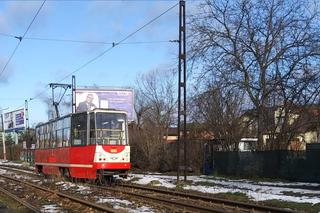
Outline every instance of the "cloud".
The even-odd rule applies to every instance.
[[[96,1],[88,3],[86,18],[87,17],[85,24],[86,30],[83,32],[81,37],[87,40],[110,42],[118,42],[166,10],[174,4],[174,2],[131,2],[127,1],[123,2],[108,2]],[[153,41],[177,39],[178,33],[178,6],[172,10],[128,39],[124,42],[145,41]],[[100,53],[111,46],[111,44],[101,45],[84,44],[79,47],[88,55],[92,55]],[[141,46],[145,48],[150,47],[152,50],[152,45],[148,46]]]
[[[6,62],[7,62],[7,59],[0,57],[0,73],[2,72],[2,74],[0,76],[0,85],[2,84],[6,84],[10,81],[8,81],[11,76],[13,75],[14,71],[11,65],[9,63],[8,65],[4,71],[3,73],[2,71],[3,67],[4,67]]]
[[[108,35],[110,37],[117,41],[145,24],[149,21],[157,16],[166,10],[173,5],[173,2],[129,2],[100,2],[92,3],[89,8],[89,13],[92,20],[98,19],[102,21]],[[160,40],[165,37],[170,37],[166,34],[171,33],[172,21],[178,20],[178,16],[176,15],[174,11],[178,12],[178,6],[171,11],[160,18],[153,23],[149,25],[129,40],[141,40],[146,39],[150,40],[154,39]]]
[[[29,1],[25,2],[17,1],[11,1],[3,3],[2,9],[0,9],[0,29],[2,32],[6,32],[11,34],[15,34],[19,35],[23,33],[35,14],[42,2],[36,1]],[[46,17],[44,14],[47,14],[49,10],[46,3],[32,26],[32,29],[35,30],[42,27],[45,23]]]

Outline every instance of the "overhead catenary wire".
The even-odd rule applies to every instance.
[[[16,52],[25,36],[28,32],[35,20],[38,15],[43,7],[46,1],[47,0],[44,0],[38,9],[36,13],[33,17],[33,18],[25,31],[23,35],[19,37],[14,37],[17,38],[19,41],[15,47],[13,51],[9,57],[9,58],[2,69],[0,73],[0,78],[2,74],[3,74],[11,60]],[[7,35],[9,35],[8,33]]]
[[[115,42],[96,41],[88,40],[67,39],[53,38],[32,37],[31,37],[25,37],[25,41],[26,39],[30,40],[45,41],[58,42],[77,43],[91,44],[104,45],[111,45],[115,43]],[[162,43],[167,43],[171,41],[169,40],[157,40],[155,41],[140,41],[124,42],[121,44],[145,44]]]
[[[99,54],[82,65],[73,71],[68,74],[63,78],[58,82],[60,82],[64,80],[72,75],[90,64],[98,59],[104,55],[108,52],[115,47],[119,45],[137,33],[155,21],[170,11],[178,5],[180,3],[177,3],[175,4],[163,12],[159,15],[149,21],[145,24],[140,27],[136,30],[129,34],[119,41],[117,42],[112,43],[112,46],[108,48]]]
[[[16,38],[16,36],[11,34],[5,33],[1,33],[0,31],[0,36],[8,37],[15,38]]]
[[[129,34],[119,41],[117,42],[112,42],[110,47],[106,49],[102,52],[93,58],[89,60],[77,68],[73,71],[68,74],[59,81],[58,82],[58,83],[61,82],[69,77],[75,73],[79,71],[98,59],[117,46],[121,44],[125,44],[125,41],[143,29],[161,17],[176,7],[179,3],[176,3],[160,14],[149,21],[145,24],[140,27],[136,30]],[[30,101],[32,101],[36,99],[46,92],[49,87],[49,84],[47,84],[43,91],[42,91],[33,97],[28,99]],[[169,42],[177,42],[177,40],[169,40]]]
[[[93,58],[89,60],[73,71],[61,79],[58,83],[61,82],[75,73],[79,71],[90,64],[104,55],[112,49],[121,44],[125,44],[126,43],[125,41],[155,21],[170,11],[178,5],[180,3],[176,3],[163,12],[140,27],[136,30],[129,34],[119,41],[117,42],[112,42],[112,46],[108,48]],[[49,86],[49,84],[47,84],[43,90],[34,96],[25,100],[30,101],[32,101],[38,98],[48,90]],[[169,42],[180,42],[177,40],[169,40]],[[23,104],[23,105],[18,107],[17,109],[19,109],[25,105]]]
[[[88,40],[69,39],[55,38],[36,37],[24,37],[24,40],[32,40],[41,41],[56,42],[75,43],[91,44],[96,45],[109,45],[115,43],[113,42],[98,41]],[[149,41],[138,41],[124,42],[121,44],[146,44],[165,43],[174,42],[177,40],[153,40]],[[0,37],[1,35],[3,36],[10,37],[15,39],[19,39],[20,37],[11,34],[1,33],[0,31]]]
[[[177,2],[180,0],[48,0],[46,1],[55,2]],[[3,1],[22,1],[26,2],[31,1],[37,1],[35,0],[0,0]],[[185,1],[189,2],[193,2],[206,1],[204,0],[186,0]]]

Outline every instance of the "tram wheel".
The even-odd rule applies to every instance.
[[[105,176],[104,176],[102,171],[98,171],[97,173],[97,177],[96,181],[97,185],[106,185],[107,181]]]
[[[108,176],[107,179],[109,187],[110,186],[114,186],[115,184],[115,178],[112,176]]]
[[[70,170],[66,168],[62,168],[60,169],[61,177],[62,175],[63,180],[68,181],[70,181],[70,176],[71,176],[69,171]]]

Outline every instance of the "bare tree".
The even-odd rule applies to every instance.
[[[238,145],[242,136],[245,127],[241,125],[242,120],[241,116],[242,112],[243,98],[243,94],[239,93],[238,91],[225,89],[214,86],[210,86],[205,92],[198,93],[193,97],[191,106],[191,112],[192,118],[197,124],[201,126],[200,130],[202,133],[202,138],[205,135],[211,135],[215,139],[220,142],[221,150],[228,151],[238,151]]]
[[[137,143],[133,142],[135,151],[140,153],[146,166],[152,169],[159,169],[160,165],[165,159],[166,152],[165,145],[165,136],[167,135],[169,127],[174,124],[174,117],[176,102],[174,74],[170,71],[163,71],[153,70],[137,77],[136,87],[135,91],[136,91],[135,107],[138,123],[138,127],[133,134],[136,137],[131,139],[138,142]]]
[[[283,104],[294,98],[297,103],[302,100],[302,96],[306,95],[308,99],[316,94],[319,87],[311,85],[319,81],[308,81],[319,78],[320,47],[319,49],[320,33],[318,22],[319,18],[316,5],[312,5],[309,1],[299,0],[288,1],[284,0],[220,0],[216,1],[208,0],[200,6],[201,13],[194,15],[190,17],[191,33],[191,47],[190,51],[194,60],[198,60],[203,65],[202,76],[209,78],[216,82],[221,82],[226,86],[235,86],[245,92],[256,112],[256,117],[258,125],[257,136],[259,140],[259,148],[263,149],[262,135],[266,128],[266,108],[270,106],[272,94],[276,94],[281,97],[278,103]]]

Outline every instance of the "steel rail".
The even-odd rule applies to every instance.
[[[184,198],[188,198],[192,199],[199,200],[216,203],[219,203],[236,207],[243,208],[251,210],[256,210],[269,212],[280,213],[297,213],[297,211],[273,207],[259,205],[255,204],[251,204],[237,201],[233,201],[225,199],[219,198],[215,198],[203,195],[198,195],[190,193],[181,192],[170,190],[163,189],[154,187],[142,186],[135,184],[126,184],[122,183],[118,185],[125,187],[151,191],[160,193],[167,194],[184,197]]]
[[[0,186],[0,191],[9,197],[13,199],[21,204],[33,212],[38,213],[42,212],[37,208],[30,204],[31,203],[26,202],[20,198],[8,191],[1,187]]]
[[[95,187],[99,189],[104,189],[115,192],[123,193],[134,196],[144,198],[151,200],[160,201],[166,203],[172,204],[174,205],[178,205],[182,207],[182,209],[185,209],[186,207],[193,210],[204,212],[211,212],[222,213],[235,212],[233,211],[229,211],[226,209],[217,208],[213,207],[209,207],[197,205],[192,204],[192,202],[187,203],[185,202],[158,197],[142,194],[128,191],[119,189],[115,189],[115,188],[99,186],[100,187]]]
[[[196,200],[200,200],[208,202],[223,204],[231,207],[247,209],[251,211],[253,210],[258,211],[270,212],[279,213],[297,213],[297,211],[286,209],[274,207],[266,206],[241,202],[237,201],[233,201],[225,199],[220,198],[216,198],[208,196],[182,192],[154,187],[145,186],[134,184],[119,183],[117,185],[125,187],[151,191],[159,193],[166,194],[183,197],[184,198],[188,198]],[[30,169],[28,168],[20,168],[14,167],[22,170],[26,170],[30,171]],[[12,166],[6,166],[4,167],[10,168]],[[0,165],[0,167],[2,166],[4,165]],[[111,190],[115,190],[117,189],[113,189]],[[220,212],[224,212],[226,211],[222,211]],[[109,189],[110,191],[110,188],[106,188]]]
[[[68,199],[79,203],[92,208],[103,211],[113,213],[117,213],[120,211],[115,209],[100,205],[93,203],[89,201],[83,200],[69,195],[56,191],[49,189],[33,184],[23,181],[12,178],[4,175],[0,175],[0,177],[4,178],[17,182],[22,183],[28,186],[39,189],[40,190],[54,194],[64,198],[68,198]]]

